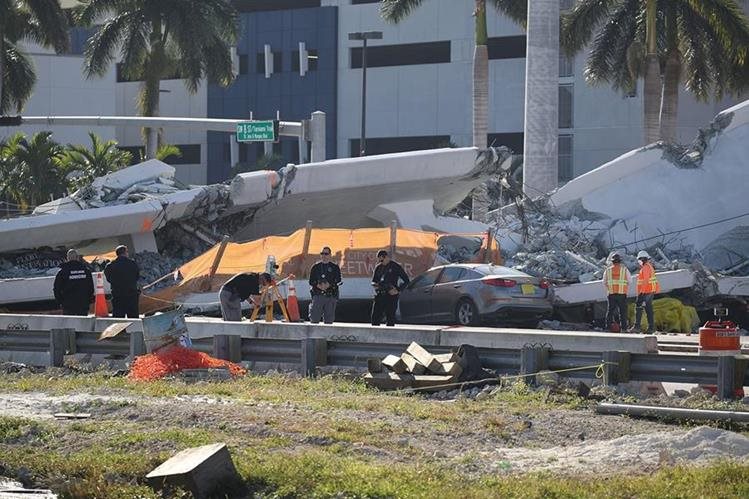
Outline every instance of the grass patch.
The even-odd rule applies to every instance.
[[[472,479],[460,475],[451,469],[434,463],[379,463],[338,453],[335,449],[300,452],[282,452],[268,453],[249,446],[231,448],[233,459],[249,492],[257,497],[408,497],[473,498],[493,497],[554,498],[589,498],[740,497],[749,496],[749,466],[728,462],[702,468],[667,468],[648,476],[579,477],[561,477],[548,474],[531,474],[519,477],[504,475]],[[145,484],[143,477],[167,456],[161,455],[144,455],[109,451],[104,448],[93,447],[72,455],[34,449],[2,448],[1,466],[12,473],[23,467],[30,470],[35,484],[51,488],[65,497],[156,497]]]

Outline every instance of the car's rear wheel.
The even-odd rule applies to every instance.
[[[471,300],[463,297],[459,302],[456,308],[455,315],[455,319],[458,324],[465,326],[471,326],[479,324],[479,316],[477,308]]]

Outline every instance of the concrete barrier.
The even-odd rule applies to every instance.
[[[519,349],[528,344],[548,345],[555,350],[562,350],[582,352],[627,351],[633,353],[643,353],[658,352],[657,337],[653,335],[619,334],[595,332],[563,331],[547,331],[505,328],[486,328],[461,327],[441,330],[441,346],[458,346],[462,344],[469,344],[476,347],[510,349]]]
[[[314,337],[337,341],[349,341],[361,343],[408,344],[413,341],[428,346],[456,347],[462,344],[469,344],[481,348],[518,349],[528,344],[546,344],[554,349],[584,352],[627,351],[634,353],[657,352],[657,338],[652,335],[643,335],[569,331],[547,331],[507,328],[454,327],[426,325],[399,325],[395,327],[375,326],[364,324],[338,323],[331,325],[303,323],[263,322],[226,322],[218,318],[188,317],[186,320],[190,336],[195,339],[208,338],[218,335],[237,335],[247,338],[270,338],[295,340]],[[78,331],[102,331],[111,324],[131,320],[133,324],[127,329],[131,332],[143,331],[140,319],[124,319],[18,314],[0,314],[0,329],[26,329],[34,331],[69,328]]]

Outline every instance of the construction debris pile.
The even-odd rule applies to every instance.
[[[417,343],[413,341],[406,350],[399,356],[390,354],[383,359],[368,359],[368,372],[364,378],[365,382],[371,386],[386,390],[403,389],[423,389],[432,391],[446,388],[455,383],[493,377],[492,374],[482,369],[475,348],[466,345],[459,350],[460,354],[456,353],[432,354]]]
[[[650,253],[658,270],[686,269],[698,262],[711,271],[724,275],[749,276],[749,215],[744,188],[749,182],[749,160],[743,146],[749,138],[749,101],[721,113],[688,147],[657,143],[628,153],[594,170],[574,179],[550,194],[496,210],[489,215],[509,264],[530,274],[567,282],[584,282],[600,279],[608,256],[614,251],[619,252],[630,270],[638,270],[634,255],[643,248]]]

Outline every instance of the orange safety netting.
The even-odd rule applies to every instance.
[[[309,235],[310,239],[305,252],[305,241],[306,229],[300,229],[288,236],[271,236],[245,243],[228,243],[214,275],[210,278],[210,271],[219,251],[219,244],[180,267],[179,272],[183,279],[178,284],[149,295],[141,295],[140,306],[141,313],[148,313],[168,307],[185,295],[211,290],[216,291],[232,276],[241,272],[264,272],[268,255],[273,255],[279,267],[278,272],[284,276],[291,274],[303,279],[311,267],[319,258],[319,251],[324,245],[332,248],[332,260],[339,264],[343,278],[370,277],[377,262],[376,254],[380,249],[390,249],[392,234],[395,238],[393,259],[400,263],[411,278],[435,265],[446,263],[437,256],[441,238],[456,237],[440,233],[398,228],[393,235],[390,228],[373,228],[368,229],[312,229]],[[481,248],[469,262],[487,262],[502,264],[498,244],[492,243],[491,250],[487,253],[487,234],[464,234],[456,235],[481,240]]]
[[[233,376],[245,375],[247,371],[239,365],[228,361],[215,358],[205,353],[176,345],[160,349],[152,353],[136,357],[132,364],[128,375],[130,379],[146,381],[159,379],[171,374],[187,369],[228,368]]]

